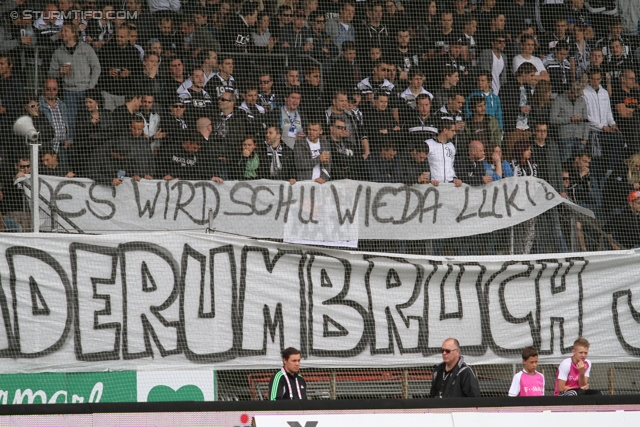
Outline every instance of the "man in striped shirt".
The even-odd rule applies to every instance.
[[[284,400],[288,399],[292,400],[296,399],[303,400],[307,400],[307,386],[305,380],[299,374],[301,356],[301,352],[295,348],[289,347],[282,351],[283,368],[274,374],[269,383],[269,400]]]

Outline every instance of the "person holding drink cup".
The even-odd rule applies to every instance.
[[[48,77],[57,79],[62,78],[62,100],[67,105],[69,126],[68,135],[68,140],[73,141],[75,133],[75,126],[78,110],[84,103],[85,91],[95,87],[101,73],[101,65],[93,48],[88,44],[79,40],[79,31],[77,25],[71,22],[66,22],[62,27],[60,35],[63,44],[54,51],[49,68]]]
[[[307,128],[306,138],[297,142],[294,147],[294,153],[297,181],[312,180],[321,184],[331,179],[331,162],[330,145],[325,139],[321,139],[322,132],[322,125],[319,119],[309,120]]]
[[[407,185],[416,184],[430,184],[430,168],[428,160],[429,146],[423,141],[414,138],[414,141],[401,157],[401,169],[403,173],[402,182]]]

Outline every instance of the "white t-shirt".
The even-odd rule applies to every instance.
[[[499,59],[492,51],[493,58],[492,77],[492,90],[497,96],[499,93],[501,83],[500,82],[500,76],[505,66],[504,55],[501,55]]]
[[[513,60],[513,67],[512,72],[515,74],[520,65],[526,62],[533,64],[537,70],[536,75],[540,75],[541,72],[546,71],[546,69],[543,64],[541,60],[537,57],[533,55],[527,60],[521,55],[517,55]]]
[[[320,156],[321,152],[321,148],[319,139],[315,144],[307,139],[307,142],[311,151],[312,158],[316,158]],[[320,164],[318,164],[314,166],[312,174],[312,180],[314,180],[321,177],[321,169]]]

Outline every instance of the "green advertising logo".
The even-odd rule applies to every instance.
[[[177,390],[175,390],[167,386],[159,385],[151,389],[147,397],[147,402],[160,402],[183,401],[204,401],[204,396],[200,388],[193,385],[188,385],[181,387]]]
[[[137,373],[137,393],[138,401],[143,402],[178,401],[212,401],[216,399],[215,372],[211,371],[142,371]]]
[[[190,371],[144,372],[124,371],[120,372],[9,374],[0,375],[0,405],[16,404],[126,402],[195,401],[216,400],[215,371]]]
[[[124,372],[90,373],[50,373],[28,374],[10,374],[0,375],[0,404],[78,403],[111,402],[136,402],[136,372],[126,371]]]

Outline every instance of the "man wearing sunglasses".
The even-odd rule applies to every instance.
[[[464,362],[464,358],[460,354],[460,345],[457,339],[453,338],[448,338],[443,342],[441,350],[443,362],[435,367],[430,394],[430,398],[471,397],[480,397],[480,393],[478,380],[472,369]]]

